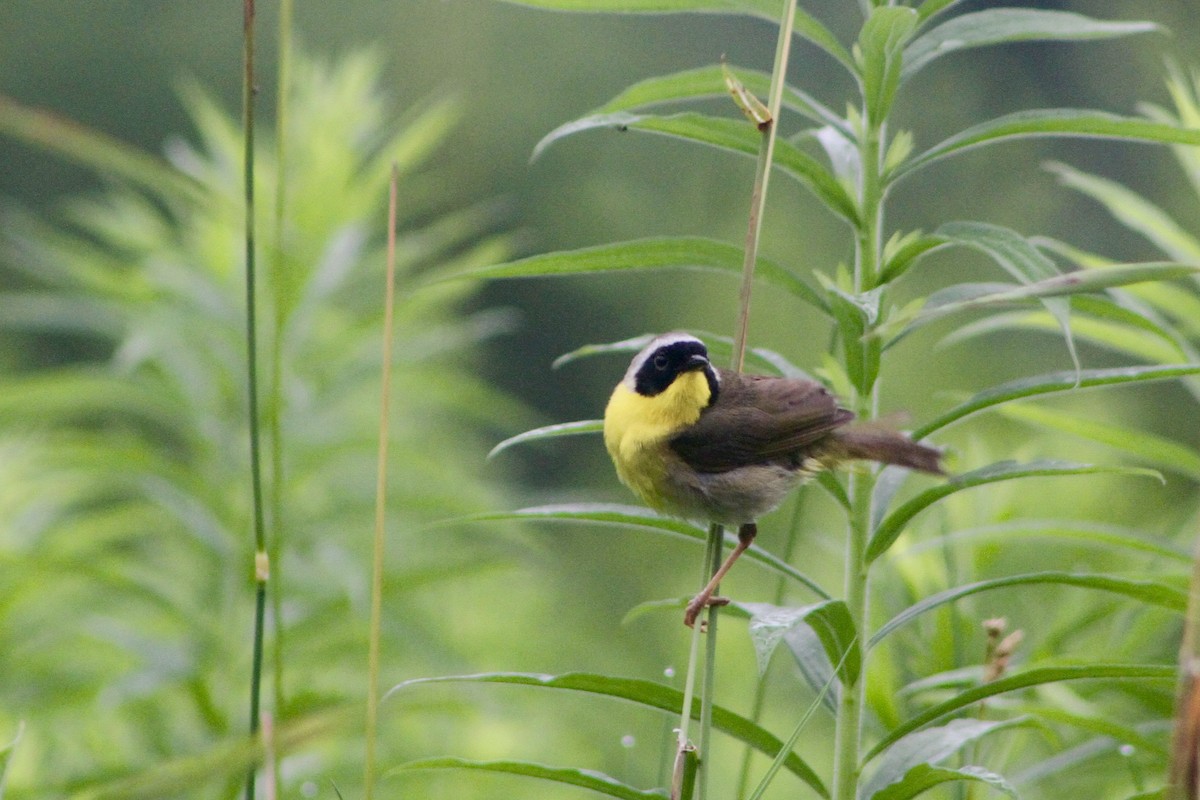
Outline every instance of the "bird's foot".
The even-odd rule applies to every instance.
[[[693,627],[697,618],[705,608],[715,606],[723,606],[730,603],[730,598],[722,597],[712,596],[711,592],[703,591],[692,599],[685,608],[684,621],[685,625],[689,627]]]

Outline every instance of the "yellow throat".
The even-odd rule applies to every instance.
[[[666,443],[675,434],[696,422],[711,398],[711,391],[704,371],[689,371],[681,374],[662,392],[653,396],[639,394],[623,382],[617,385],[607,405],[604,421],[605,444],[621,481],[651,507],[661,509],[665,500],[661,487],[666,476]]]

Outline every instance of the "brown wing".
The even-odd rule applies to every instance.
[[[813,452],[813,447],[831,432],[854,418],[853,413],[839,406],[836,399],[820,384],[807,380],[742,375],[722,370],[717,402],[704,411],[696,423],[672,439],[671,446],[685,462],[701,472],[721,472],[748,465],[774,461],[791,461],[798,467],[805,456]]]

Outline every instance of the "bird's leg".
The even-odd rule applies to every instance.
[[[717,589],[720,582],[738,558],[753,542],[757,533],[757,524],[752,522],[744,524],[738,530],[738,544],[714,574],[708,583],[688,604],[685,610],[684,622],[688,627],[692,627],[700,612],[706,607],[716,605],[724,605],[728,603],[728,599],[713,596]]]

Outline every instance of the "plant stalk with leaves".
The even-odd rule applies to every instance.
[[[1200,132],[1174,119],[1126,117],[1089,109],[1041,109],[1011,113],[976,124],[920,151],[913,132],[894,129],[893,108],[912,77],[945,54],[1009,42],[1102,40],[1153,32],[1152,23],[1103,21],[1072,13],[1023,8],[992,8],[950,16],[954,0],[928,0],[911,6],[861,2],[863,25],[849,48],[815,17],[790,2],[782,4],[785,23],[843,67],[859,90],[843,116],[800,88],[784,84],[778,59],[773,76],[732,68],[742,92],[774,97],[806,127],[780,135],[770,166],[810,190],[834,217],[847,225],[854,255],[851,266],[813,271],[814,283],[805,279],[800,265],[782,265],[755,256],[756,232],[745,251],[716,240],[693,237],[660,237],[542,255],[472,271],[471,276],[491,278],[672,269],[706,269],[738,274],[752,260],[756,279],[773,284],[826,316],[835,332],[838,360],[825,362],[826,378],[862,420],[874,420],[882,403],[880,384],[890,350],[929,324],[976,311],[1000,320],[1015,305],[1061,332],[1073,370],[1023,377],[982,391],[920,423],[913,437],[941,436],[946,428],[983,412],[1028,409],[1017,401],[1101,386],[1133,385],[1200,374],[1189,350],[1176,347],[1175,363],[1131,363],[1117,368],[1085,369],[1075,339],[1105,345],[1089,318],[1102,319],[1109,329],[1178,342],[1168,323],[1131,301],[1134,293],[1200,272],[1198,257],[1064,272],[1061,248],[986,221],[947,221],[930,233],[889,229],[889,202],[898,183],[913,181],[923,167],[986,146],[1028,137],[1086,137],[1192,146],[1200,143]],[[1165,583],[1059,569],[984,579],[934,592],[898,612],[876,602],[877,586],[893,587],[902,574],[892,557],[903,534],[925,529],[926,509],[958,503],[964,490],[1035,478],[1157,475],[1153,470],[1055,460],[1014,461],[1002,458],[925,487],[907,487],[904,471],[854,469],[846,479],[826,474],[819,480],[847,520],[841,598],[754,547],[748,553],[817,593],[820,602],[796,609],[733,604],[751,619],[751,633],[766,650],[785,639],[814,691],[836,675],[831,790],[808,769],[796,771],[819,795],[842,800],[909,797],[940,783],[963,781],[1013,793],[1012,784],[991,769],[946,764],[956,753],[984,753],[979,741],[1028,724],[1028,717],[949,719],[977,702],[1026,687],[1079,679],[1160,680],[1171,675],[1169,666],[1101,662],[1078,670],[1046,663],[968,688],[923,711],[892,700],[878,684],[896,671],[878,645],[913,619],[976,594],[1014,586],[1067,586],[1125,597],[1139,608],[1182,609],[1183,595]],[[566,136],[612,127],[663,135],[761,159],[760,134],[753,122],[689,111],[655,113],[659,105],[718,96],[727,66],[695,69],[640,81],[600,108],[547,134],[534,154]],[[982,254],[1012,278],[1010,283],[961,283],[897,307],[891,300],[913,269],[952,247]],[[781,20],[779,3],[760,0],[708,3],[701,0],[530,0],[527,5],[561,9],[622,12],[721,11]],[[578,504],[524,509],[511,517],[621,524],[703,538],[702,531],[635,511]],[[594,420],[556,425],[522,434],[497,446],[596,431]],[[639,350],[644,338],[583,348],[563,359]],[[592,677],[591,684],[652,706],[649,690]],[[754,362],[783,375],[798,371],[775,352],[750,349]],[[736,364],[744,346],[744,318],[729,345]],[[1056,718],[1053,709],[1034,704],[1030,714]],[[886,732],[872,743],[868,738],[882,723]],[[884,611],[893,613],[891,621],[874,628]],[[612,796],[634,796],[632,787],[624,786]],[[1120,535],[1121,546],[1134,546],[1135,537]],[[684,705],[684,717],[704,712]]]

